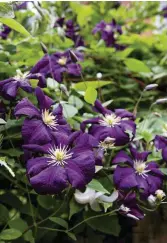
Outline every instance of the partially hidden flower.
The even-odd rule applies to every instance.
[[[17,70],[17,72],[16,76],[7,79],[2,81],[0,81],[0,92],[4,98],[9,99],[13,99],[16,97],[18,89],[20,88],[29,93],[30,93],[34,90],[33,89],[30,82],[31,79],[35,79],[39,80],[38,85],[38,86],[43,87],[47,86],[46,85],[46,82],[44,76],[39,73],[35,73],[33,74],[28,72],[24,73],[23,73],[19,70]]]
[[[113,202],[117,200],[118,196],[118,191],[115,190],[110,196],[103,195],[106,193],[100,192],[96,192],[95,190],[88,187],[87,187],[85,191],[86,192],[82,192],[78,190],[75,191],[74,196],[75,200],[80,204],[86,205],[84,204],[89,204],[92,210],[96,211],[100,211],[100,203],[108,203],[112,204]]]
[[[58,133],[54,140],[52,140],[52,143],[44,146],[40,146],[35,144],[24,145],[23,148],[27,150],[38,152],[44,156],[40,157],[35,157],[27,161],[27,174],[30,182],[35,191],[40,194],[53,194],[58,193],[70,185],[77,189],[83,189],[92,179],[94,175],[95,171],[95,159],[92,147],[89,142],[89,134],[82,134],[78,136],[76,141],[75,137],[76,133],[70,135],[62,134]]]
[[[6,25],[1,26],[4,28],[0,31],[0,37],[5,40],[6,40],[12,29]]]
[[[119,202],[120,206],[119,209],[119,213],[123,215],[131,218],[135,220],[140,220],[144,218],[144,214],[137,204],[136,195],[134,192],[130,192],[125,195],[124,194],[120,194],[119,198]]]
[[[101,36],[101,39],[103,39],[106,45],[106,46],[110,47],[114,47],[119,50],[121,50],[125,48],[125,47],[116,43],[117,41],[117,37],[122,34],[122,30],[121,26],[117,24],[115,20],[113,19],[110,23],[106,23],[106,22],[102,20],[101,22],[96,25],[92,32],[95,34],[98,32],[100,32]]]
[[[73,41],[75,45],[75,47],[84,46],[84,42],[82,37],[81,37],[79,33],[80,29],[79,25],[74,23],[74,21],[72,19],[65,21],[65,18],[58,18],[53,26],[58,28],[58,32],[61,33],[63,33],[64,32],[66,37],[72,40],[73,40]]]
[[[156,135],[154,140],[154,144],[157,150],[161,150],[162,154],[162,158],[166,161],[167,161],[167,137],[162,136],[158,135]]]
[[[88,124],[92,125],[89,127],[89,133],[96,138],[99,142],[99,146],[104,149],[113,148],[113,146],[121,146],[126,144],[130,142],[133,138],[135,134],[136,130],[136,126],[134,120],[135,118],[132,113],[123,109],[115,109],[115,111],[112,111],[103,107],[100,101],[96,100],[94,109],[101,114],[99,115],[101,116],[87,120],[85,120],[81,125],[81,130],[85,130],[87,124]]]
[[[14,112],[15,116],[18,117],[23,116],[23,115],[27,117],[24,121],[22,128],[22,135],[25,143],[40,144],[38,145],[45,144],[51,142],[52,138],[55,135],[53,134],[59,132],[63,134],[65,134],[63,133],[69,134],[71,129],[70,128],[63,116],[63,112],[62,107],[63,106],[59,105],[53,110],[52,111],[52,106],[54,102],[53,100],[44,94],[42,90],[38,87],[37,87],[35,91],[39,106],[39,109],[30,102],[27,98],[23,98],[16,106]]]
[[[153,193],[158,189],[162,187],[163,177],[163,175],[159,168],[158,164],[154,162],[147,162],[147,158],[148,156],[151,152],[146,151],[144,152],[138,152],[135,148],[130,148],[131,156],[127,155],[124,151],[120,151],[115,157],[112,162],[112,164],[117,164],[117,166],[114,172],[114,176],[113,177],[114,183],[118,189],[123,190],[128,190],[133,188],[137,188],[141,193],[141,195],[146,196],[147,196]]]
[[[77,63],[72,60],[69,50],[64,52],[57,52],[51,55],[47,54],[40,60],[38,62],[31,70],[31,73],[40,73],[46,77],[50,77],[54,78],[57,82],[62,82],[63,80],[63,75],[66,73],[70,75],[76,76],[80,76],[81,74],[81,66]],[[82,60],[82,56],[81,53],[77,52],[75,52],[75,53],[78,58],[78,60]]]

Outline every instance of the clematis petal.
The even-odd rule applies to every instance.
[[[31,160],[27,162],[27,171],[29,179],[30,182],[36,192],[40,194],[53,194],[58,193],[67,187],[68,185],[66,172],[64,168],[60,166],[49,166],[45,167],[45,163],[48,164],[47,158],[43,157],[45,158],[39,158],[31,159]]]
[[[135,149],[131,147],[130,150],[132,155],[135,160],[144,161],[146,161],[149,154],[151,154],[151,152],[150,151],[140,152],[139,152]]]
[[[54,102],[50,97],[46,96],[42,90],[42,88],[41,90],[38,86],[35,90],[35,93],[37,97],[39,105],[41,110],[46,110],[44,109],[48,110]]]
[[[16,106],[14,112],[16,117],[17,116],[25,115],[29,117],[35,117],[33,116],[39,117],[41,116],[39,110],[27,99],[29,98],[23,98]]]
[[[112,164],[125,163],[129,164],[129,165],[133,166],[133,160],[123,151],[119,151],[121,152],[118,152],[116,156],[114,158],[112,162]]]

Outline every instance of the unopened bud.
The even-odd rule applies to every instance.
[[[48,52],[47,48],[44,44],[44,43],[41,42],[40,45],[41,43],[41,47],[44,54],[47,54]]]
[[[156,204],[156,197],[152,195],[150,195],[147,199],[149,204],[152,206],[155,206]]]
[[[163,198],[167,195],[162,191],[164,190],[162,190],[158,189],[160,190],[156,190],[155,194],[158,200],[161,200],[159,201],[163,200]]]
[[[102,77],[102,72],[101,74],[100,72],[96,74],[97,79],[101,79]]]
[[[150,84],[146,86],[144,90],[144,91],[148,91],[158,87],[158,84]]]
[[[156,100],[154,104],[162,104],[167,103],[167,98],[164,98]]]
[[[66,94],[68,97],[69,95],[69,93],[65,85],[61,84],[60,85],[60,90]]]
[[[75,53],[71,50],[69,50],[71,60],[76,63],[77,62],[79,61],[78,58]]]

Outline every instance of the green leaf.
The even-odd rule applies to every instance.
[[[167,168],[160,168],[161,172],[166,175],[167,175]]]
[[[72,95],[69,97],[68,103],[69,101],[69,105],[70,104],[74,106],[78,109],[81,109],[82,108],[84,104],[81,99],[76,96]]]
[[[5,229],[7,230],[3,230],[0,234],[0,239],[5,240],[13,240],[18,238],[23,234],[21,232],[15,229]]]
[[[52,196],[43,195],[39,195],[37,198],[37,200],[40,206],[46,209],[50,209],[54,207],[53,206],[55,202],[55,201],[52,197]]]
[[[9,214],[8,210],[4,205],[0,204],[0,224],[2,224],[7,222],[9,218]]]
[[[64,219],[56,217],[51,217],[48,219],[52,221],[53,222],[54,222],[59,225],[67,229],[68,229],[68,224]]]
[[[108,192],[99,181],[95,179],[91,179],[93,180],[86,186],[97,191],[107,193],[109,194],[109,190]]]
[[[34,79],[29,79],[29,81],[32,87],[35,88],[36,88],[39,81],[40,80]]]
[[[2,125],[6,124],[6,121],[4,119],[0,118],[0,125]]]
[[[81,211],[84,207],[84,205],[82,205],[76,202],[74,198],[73,197],[70,201],[69,207],[70,207],[69,217],[69,221],[73,215]]]
[[[89,87],[90,88],[86,88],[88,89],[86,90],[84,98],[86,102],[93,105],[95,101],[97,98],[97,93],[96,89]]]
[[[8,18],[6,17],[10,18],[14,18],[15,17],[13,9],[12,3],[8,3],[2,2],[0,4],[0,17],[3,17]]]
[[[76,241],[77,240],[76,236],[72,233],[70,232],[66,232],[69,237],[73,240]]]
[[[25,230],[26,228],[27,230],[28,226],[27,222],[20,218],[17,218],[13,220],[8,223],[10,228],[14,228],[14,229],[18,230],[23,233]],[[34,243],[35,243],[32,233],[32,230],[27,231],[24,235],[24,239],[29,242]]]
[[[143,72],[147,73],[151,72],[151,71],[147,65],[141,61],[133,58],[127,58],[124,62],[126,66],[127,66],[130,71],[137,72]]]
[[[114,82],[110,81],[86,81],[84,82],[80,82],[76,84],[73,85],[73,88],[76,90],[81,91],[85,91],[86,89],[91,87],[92,88],[96,89],[102,87],[106,85],[112,84]]]
[[[97,230],[106,234],[110,234],[116,236],[118,236],[120,232],[120,226],[118,221],[118,217],[116,215],[113,215],[109,216],[105,216],[93,219],[91,219],[85,222],[89,225],[89,226],[95,230]],[[86,219],[93,216],[97,216],[98,215],[97,212],[95,212],[97,213],[90,211],[84,213],[84,218]]]
[[[63,113],[66,119],[67,118],[68,119],[73,117],[78,113],[78,109],[77,111],[76,107],[73,106],[68,104],[62,104],[63,108]]]
[[[130,53],[135,49],[128,47],[130,48],[126,48],[126,49],[122,51],[116,52],[116,56],[117,56],[122,59],[123,59],[130,55]]]
[[[29,32],[19,23],[15,20],[10,18],[0,18],[0,22],[1,22],[6,25],[13,29],[14,30],[26,36],[31,36]]]
[[[7,155],[11,157],[18,157],[23,154],[23,151],[22,151],[18,149],[10,148],[12,149],[3,150],[5,149],[1,150],[1,153]]]

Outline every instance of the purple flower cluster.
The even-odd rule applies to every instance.
[[[55,27],[65,28],[65,36],[70,39],[74,41],[75,47],[84,46],[84,41],[82,37],[81,37],[79,33],[80,29],[79,25],[74,23],[74,21],[73,20],[69,20],[65,21],[65,18],[58,18],[55,23],[54,27]]]
[[[70,75],[76,76],[80,76],[81,74],[81,66],[76,62],[84,59],[81,53],[79,52],[74,52],[76,59],[77,60],[73,60],[70,53],[72,52],[68,51],[70,50],[63,52],[57,52],[51,55],[46,54],[41,60],[39,60],[37,64],[31,69],[31,73],[33,74],[35,73],[39,73],[46,77],[50,76],[50,77],[54,78],[57,82],[62,82],[63,80],[63,76],[66,72],[67,73]]]
[[[3,30],[0,31],[0,37],[5,40],[6,40],[11,31],[11,28],[6,25],[3,25]]]
[[[125,47],[117,43],[117,36],[122,34],[122,30],[121,26],[117,24],[115,20],[113,19],[110,23],[106,23],[106,22],[102,20],[101,22],[96,25],[92,32],[93,34],[97,34],[95,33],[100,32],[101,36],[101,39],[103,39],[107,47],[113,47],[118,50],[123,50]]]

